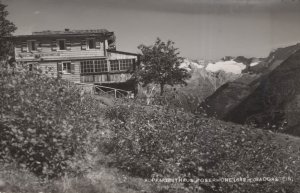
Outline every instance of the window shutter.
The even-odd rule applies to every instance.
[[[63,63],[59,62],[57,64],[57,70],[58,74],[61,74],[62,72],[62,64]]]
[[[86,40],[82,40],[81,43],[81,49],[83,50],[87,50],[87,41]]]
[[[106,49],[110,48],[108,46],[108,41],[106,39],[104,43],[105,45],[105,49]]]
[[[39,67],[38,63],[34,63],[33,65],[33,69],[36,71],[38,71],[40,69],[40,65]]]
[[[33,64],[31,63],[29,64],[28,65],[28,71],[33,71]]]
[[[23,52],[27,52],[28,51],[27,42],[22,42],[21,45],[21,51]]]
[[[75,63],[71,63],[71,73],[74,74],[75,72]]]
[[[133,71],[137,68],[135,68],[136,64],[136,60],[134,59],[132,59],[132,64],[130,70],[134,70]]]
[[[58,47],[57,46],[57,41],[55,40],[53,40],[51,45],[52,49],[52,51],[57,51]]]
[[[100,41],[96,41],[96,49],[100,49],[101,47],[101,42]]]
[[[71,50],[71,42],[72,41],[68,40],[66,42],[66,48],[67,50]]]

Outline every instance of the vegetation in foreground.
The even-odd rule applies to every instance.
[[[186,179],[245,177],[249,178],[264,177],[291,177],[293,181],[243,183],[222,183],[218,182],[210,183],[201,182],[193,183],[185,183],[184,186],[190,191],[200,188],[207,192],[234,192],[238,193],[245,192],[271,193],[276,192],[299,192],[299,169],[300,157],[299,146],[300,142],[298,138],[294,141],[289,141],[290,138],[281,134],[275,134],[270,132],[248,127],[237,125],[203,117],[195,117],[191,114],[183,113],[174,109],[167,109],[159,106],[150,107],[140,106],[135,104],[127,105],[116,106],[112,108],[107,112],[106,116],[111,120],[110,127],[112,131],[111,139],[106,146],[108,154],[112,155],[112,165],[120,169],[128,172],[132,175],[150,179],[153,178],[188,178]],[[174,186],[171,184],[165,192],[174,192]]]
[[[99,117],[102,111],[100,105],[93,100],[90,96],[85,95],[77,88],[60,79],[49,78],[38,73],[33,73],[24,71],[16,71],[12,72],[3,70],[0,75],[1,82],[0,87],[1,92],[0,97],[1,104],[0,111],[1,115],[0,128],[1,141],[0,148],[1,150],[0,155],[1,161],[9,163],[14,160],[22,167],[26,168],[38,175],[49,178],[61,176],[67,171],[76,173],[80,167],[76,160],[84,159],[85,155],[91,150],[91,134],[99,130],[101,124]]]
[[[7,192],[164,192],[217,192],[221,193],[236,192],[259,192],[263,193],[284,192],[299,193],[299,166],[300,162],[299,139],[256,129],[224,122],[183,112],[172,106],[162,105],[145,106],[132,101],[124,101],[106,109],[99,102],[63,80],[47,77],[41,74],[17,70],[13,72],[2,70],[0,78],[1,102],[1,168],[0,177],[4,184],[2,188]],[[242,183],[224,183],[220,182],[206,183],[201,181],[190,183],[169,183],[145,182],[146,179],[179,178],[186,179],[219,178],[225,177],[291,177],[292,181]]]
[[[170,99],[154,101],[159,106],[146,106],[123,101],[121,105],[116,105],[107,109],[91,96],[85,94],[79,89],[60,79],[49,78],[37,73],[32,73],[21,70],[12,71],[0,69],[0,192],[23,193],[43,192],[60,193],[106,193],[110,192],[117,193],[151,192],[164,193],[171,192],[244,193],[252,192],[271,193],[275,192],[290,193],[300,193],[299,177],[300,172],[299,168],[300,156],[299,149],[300,139],[292,137],[219,121],[179,111],[176,100],[180,105],[180,99],[175,100],[169,105]],[[178,68],[181,59],[170,41],[165,44],[158,39],[154,47],[140,46],[142,53],[150,58],[143,58],[144,62],[150,66],[144,68],[146,72],[141,80],[146,84],[151,83],[160,84],[162,94],[166,85],[182,84],[188,76],[186,72]],[[243,183],[226,183],[218,182],[208,183],[200,181],[189,183],[161,183],[145,182],[145,179],[169,178],[191,179],[233,177],[291,177],[291,181]],[[9,36],[17,28],[9,21],[5,19],[8,14],[5,6],[0,2],[1,21],[4,24],[0,30],[0,50],[1,60],[7,60],[12,47],[10,43],[6,41],[5,36]],[[197,105],[185,103],[185,110],[192,112]],[[153,64],[164,67],[158,70],[153,69]],[[160,61],[151,59],[159,57]],[[152,79],[154,73],[156,77]]]
[[[104,138],[106,128],[103,121],[104,109],[104,105],[100,104],[98,100],[87,94],[75,86],[63,80],[54,78],[50,78],[37,72],[35,73],[29,72],[23,69],[14,69],[13,71],[2,69],[0,72],[0,133],[0,191],[8,193],[9,192],[20,193],[49,192],[53,193],[72,192],[88,193],[93,192],[140,192],[139,190],[147,190],[150,186],[142,183],[143,179],[130,178],[121,172],[115,169],[107,169],[97,162],[105,159],[96,147]],[[155,190],[149,190],[145,192],[155,192]]]

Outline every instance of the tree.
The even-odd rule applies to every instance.
[[[13,32],[17,29],[15,25],[10,21],[6,19],[9,13],[8,12],[6,9],[7,5],[2,4],[0,0],[0,3],[0,43],[0,58],[3,59],[7,59],[7,56],[13,53],[13,48],[12,43],[6,38],[10,36],[11,36]]]
[[[185,79],[190,78],[190,75],[186,69],[180,68],[180,65],[184,59],[179,56],[178,48],[174,48],[174,42],[169,40],[165,43],[158,38],[157,39],[154,45],[149,46],[141,45],[137,47],[142,51],[141,60],[142,65],[138,72],[139,81],[146,85],[152,83],[160,85],[160,95],[163,95],[165,85],[173,86],[177,84],[186,85]]]

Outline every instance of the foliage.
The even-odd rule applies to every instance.
[[[1,26],[0,31],[0,57],[7,56],[8,54],[12,54],[12,46],[11,42],[7,41],[7,40],[5,37],[11,36],[11,32],[12,33],[17,29],[15,25],[10,21],[5,18],[8,16],[8,12],[6,9],[7,6],[1,3],[1,0],[0,2],[0,22]],[[4,59],[6,58],[1,58]]]
[[[174,47],[174,42],[170,41],[164,42],[157,38],[155,44],[151,46],[140,45],[138,48],[140,49],[142,53],[141,60],[142,66],[137,74],[139,81],[146,85],[152,83],[160,85],[160,89],[161,95],[163,94],[165,85],[170,85],[172,86],[178,84],[186,84],[185,80],[191,77],[190,76],[187,70],[179,67],[182,62],[182,58],[178,56],[179,54],[178,49]]]
[[[179,109],[189,113],[197,114],[201,114],[204,115],[204,109],[203,111],[200,105],[202,101],[199,97],[188,94],[182,93],[175,89],[171,90],[166,90],[166,94],[163,96],[158,95],[154,95],[152,104],[155,105],[159,105],[164,106],[168,108],[175,109]]]
[[[180,88],[170,88],[166,87],[165,92],[165,93],[162,97],[159,93],[155,92],[150,97],[148,96],[144,93],[140,92],[137,96],[134,101],[134,104],[144,105],[147,104],[147,99],[150,98],[150,102],[149,105],[156,105],[163,106],[166,108],[175,109],[179,109],[185,112],[199,115],[200,114],[205,115],[205,110],[201,107],[202,97],[196,96],[192,94],[188,93],[188,94],[181,91]],[[127,104],[129,102],[124,100],[123,104]],[[142,87],[141,90],[143,89]]]
[[[108,109],[105,113],[105,118],[109,119],[111,121],[115,120],[119,120],[123,122],[126,122],[128,119],[130,115],[130,110],[132,110],[127,108],[129,107],[125,105],[117,105],[119,106],[115,106]]]
[[[134,175],[146,178],[150,178],[154,177],[159,178],[182,178],[195,179],[204,178],[247,177],[251,178],[260,177],[291,177],[295,181],[279,182],[225,183],[217,182],[207,183],[203,182],[191,183],[185,183],[185,186],[191,191],[200,186],[200,187],[208,192],[239,193],[246,193],[255,192],[262,193],[285,192],[296,193],[300,186],[299,181],[299,172],[300,154],[298,148],[293,149],[289,147],[282,148],[277,142],[274,135],[266,131],[231,124],[212,119],[197,117],[173,109],[165,109],[159,106],[151,107],[146,107],[133,105],[129,107],[131,114],[126,122],[115,120],[110,125],[113,132],[110,142],[112,149],[110,152],[114,159],[112,164]]]
[[[0,79],[0,141],[0,157],[2,162],[9,162],[13,160],[19,163],[21,167],[26,168],[39,175],[53,177],[63,175],[66,171],[75,172],[81,172],[81,169],[86,169],[87,162],[84,162],[85,155],[90,152],[92,144],[91,140],[94,133],[98,132],[101,121],[99,119],[102,109],[95,100],[88,95],[83,94],[83,92],[76,87],[69,84],[61,79],[49,78],[39,73],[34,73],[18,70],[11,72],[7,70],[1,70]]]
[[[142,179],[134,178],[128,176],[124,176],[121,172],[115,169],[106,168],[102,167],[93,168],[94,170],[87,173],[86,175],[74,177],[66,175],[59,179],[44,179],[42,180],[28,171],[20,169],[16,164],[10,164],[5,167],[0,166],[0,192],[11,193],[138,193],[142,192],[147,193],[151,193],[158,192],[147,184]]]

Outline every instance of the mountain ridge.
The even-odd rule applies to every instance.
[[[248,123],[253,123],[261,127],[272,128],[272,127],[294,135],[300,135],[300,125],[299,121],[300,115],[296,107],[300,104],[300,86],[300,79],[298,75],[300,72],[300,66],[298,65],[300,61],[300,43],[283,48],[279,48],[271,52],[268,57],[249,71],[243,74],[241,78],[235,80],[227,83],[221,87],[201,104],[207,111],[209,115],[214,115],[221,119],[243,124]]]

